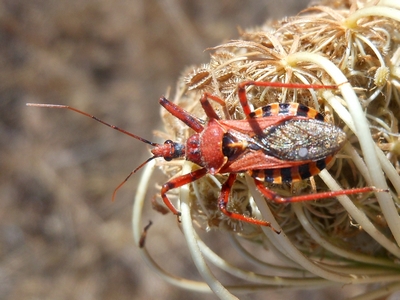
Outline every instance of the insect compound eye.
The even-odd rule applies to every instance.
[[[164,157],[165,161],[171,161],[173,158],[173,153],[171,153],[167,155],[164,155]],[[171,140],[166,140],[164,143],[164,145],[171,145],[175,143]]]
[[[166,140],[164,143],[164,154],[162,155],[165,160],[167,161],[171,161],[171,160],[176,158],[183,157],[185,153],[185,150],[184,145],[174,142],[171,140]]]

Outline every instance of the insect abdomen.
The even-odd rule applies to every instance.
[[[324,116],[314,109],[298,103],[273,103],[259,108],[250,113],[250,118],[255,118],[275,116],[281,115],[288,116],[297,116],[304,117],[321,121],[324,121]]]
[[[300,166],[282,168],[259,170],[248,170],[247,173],[252,177],[258,180],[270,183],[280,184],[284,183],[288,183],[297,182],[308,178],[312,176],[316,175],[321,172],[332,159],[332,156],[312,162],[307,163],[299,165]]]

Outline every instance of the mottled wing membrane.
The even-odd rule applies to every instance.
[[[267,154],[286,161],[317,161],[335,153],[342,148],[346,138],[345,133],[339,128],[328,123],[313,119],[290,119],[276,126],[272,126],[264,130],[264,135],[258,138],[268,151]]]

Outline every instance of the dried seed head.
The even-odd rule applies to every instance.
[[[371,10],[363,10],[364,5],[368,9],[367,1],[353,1],[351,8],[348,1],[325,1],[323,5],[308,8],[296,16],[279,21],[270,21],[264,26],[242,32],[242,40],[235,40],[213,48],[209,64],[196,68],[186,75],[185,86],[180,85],[176,102],[202,120],[207,121],[199,101],[203,91],[210,92],[225,100],[227,105],[226,114],[219,114],[226,119],[244,119],[237,93],[237,83],[247,80],[279,82],[333,84],[330,66],[293,58],[299,53],[327,58],[351,85],[366,112],[375,143],[382,149],[382,164],[395,170],[388,182],[399,192],[400,168],[398,147],[400,104],[400,93],[398,76],[389,72],[399,68],[400,58],[398,32],[399,24],[397,20],[382,17],[378,12],[382,8],[398,11],[383,4]],[[340,152],[328,167],[328,172],[345,188],[368,186],[363,153],[358,137],[352,133],[353,124],[359,121],[333,107],[351,105],[347,98],[338,91],[318,91],[307,89],[292,89],[255,87],[249,86],[246,91],[250,104],[255,108],[276,102],[286,103],[295,102],[307,105],[325,115],[325,125],[308,123],[306,129],[303,123],[286,124],[267,133],[264,138],[277,150],[277,156],[292,160],[318,156],[325,157],[324,148],[339,150],[348,139],[345,156]],[[359,264],[364,264],[352,254],[359,253],[373,260],[377,254],[389,261],[398,254],[391,251],[370,233],[365,235],[363,221],[355,220],[349,208],[341,205],[336,198],[290,205],[268,204],[271,214],[280,224],[293,245],[311,260],[329,255],[333,264],[337,260],[339,266],[343,261],[341,251],[345,251]],[[269,240],[258,227],[247,224],[239,224],[227,219],[218,209],[218,197],[222,183],[226,181],[226,175],[219,175],[215,177],[207,176],[193,183],[191,193],[191,214],[198,224],[207,230],[214,229],[228,230],[243,235],[253,241],[268,244]],[[368,226],[375,226],[376,232],[385,231],[388,241],[395,242],[387,221],[388,215],[382,212],[374,194],[350,197],[355,207],[367,216]],[[259,212],[253,201],[260,195],[246,184],[240,174],[231,194],[232,207],[244,215],[255,216]],[[292,185],[277,185],[268,187],[281,195],[303,194],[330,190],[318,176]],[[302,135],[319,140],[318,146],[312,149],[306,144],[296,144]],[[171,164],[161,166],[169,176],[178,173],[181,161],[175,161],[171,172]],[[173,136],[188,137],[192,132],[183,126],[173,128]],[[273,144],[277,141],[296,147],[296,151],[282,152],[283,146]],[[223,111],[219,104],[212,103],[218,112]],[[169,130],[172,120],[165,120],[166,126]],[[310,231],[318,232],[311,237]],[[333,247],[324,248],[327,243]],[[336,131],[337,125],[343,129]],[[316,240],[317,235],[323,242]]]

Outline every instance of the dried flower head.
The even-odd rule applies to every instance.
[[[222,183],[227,179],[227,175],[209,175],[191,184],[189,188],[179,192],[182,209],[182,224],[190,249],[199,247],[208,260],[212,258],[206,245],[199,242],[193,224],[207,230],[221,230],[232,233],[232,244],[241,249],[239,237],[256,243],[277,255],[284,263],[275,265],[276,272],[269,271],[267,276],[256,273],[249,277],[238,274],[233,266],[213,261],[229,273],[248,279],[249,285],[257,283],[264,288],[274,286],[310,288],[335,284],[378,283],[383,284],[374,292],[382,296],[400,288],[400,266],[397,262],[400,257],[399,195],[400,191],[400,139],[398,122],[400,114],[400,49],[399,45],[400,11],[396,1],[351,1],[338,1],[328,5],[325,0],[324,5],[309,7],[297,16],[278,21],[268,21],[264,26],[241,32],[241,38],[212,48],[210,63],[189,69],[179,81],[175,102],[195,116],[206,121],[199,99],[206,90],[225,100],[226,110],[217,104],[212,104],[222,119],[243,119],[244,115],[238,100],[237,83],[247,80],[294,83],[338,85],[338,91],[325,90],[248,87],[247,96],[254,109],[274,102],[298,102],[314,108],[323,114],[327,122],[333,123],[345,130],[349,141],[326,170],[314,178],[290,185],[268,186],[283,196],[373,185],[382,188],[390,187],[390,193],[373,193],[285,205],[270,203],[260,196],[253,182],[243,175],[239,177],[232,190],[229,205],[230,211],[267,220],[276,228],[282,228],[283,234],[279,235],[268,229],[230,219],[219,211],[217,200]],[[174,118],[163,112],[165,127],[169,129],[170,140],[185,140],[191,133],[189,129]],[[197,166],[180,160],[166,163],[160,162],[162,168],[168,176],[189,172]],[[212,280],[200,257],[194,256],[200,271],[208,283]],[[249,253],[241,250],[239,254],[250,260],[258,260]]]

